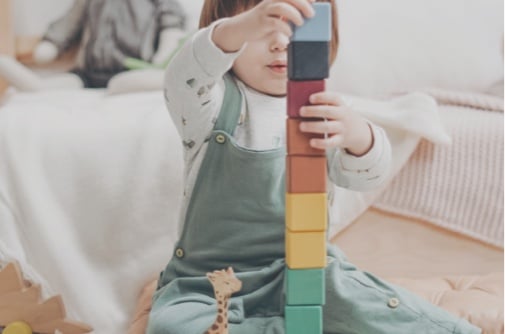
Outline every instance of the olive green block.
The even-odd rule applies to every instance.
[[[285,306],[285,322],[286,334],[322,334],[323,330],[322,319],[322,306]]]
[[[287,305],[325,305],[325,272],[324,268],[318,269],[295,269],[295,270],[287,268],[286,271],[286,301]]]

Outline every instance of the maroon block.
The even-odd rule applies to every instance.
[[[300,108],[305,105],[310,105],[309,98],[312,94],[320,92],[325,90],[325,80],[298,81],[289,80],[287,90],[287,109],[288,117],[292,117],[295,118],[300,117],[299,112]]]

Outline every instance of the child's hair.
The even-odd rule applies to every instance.
[[[200,17],[199,27],[202,28],[209,26],[213,22],[221,18],[233,16],[253,7],[263,0],[205,0]],[[335,0],[315,0],[318,2],[327,2],[331,4],[332,10],[332,39],[330,43],[330,64],[333,64],[336,57],[339,42],[338,35],[338,29],[337,10]]]

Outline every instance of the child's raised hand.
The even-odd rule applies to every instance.
[[[310,144],[313,148],[326,149],[339,147],[345,149],[351,154],[358,156],[364,155],[369,151],[373,144],[373,137],[371,129],[367,121],[349,107],[344,105],[339,97],[335,93],[329,92],[319,92],[311,95],[310,100],[311,105],[300,108],[300,116],[310,118],[322,118],[326,120],[318,121],[309,121],[300,123],[300,130],[304,132],[318,134],[327,134],[327,138],[312,138]]]
[[[249,10],[245,11],[218,25],[215,29],[212,38],[216,45],[226,52],[231,52],[238,51],[247,41],[251,41],[259,39],[275,31],[281,32],[288,37],[292,35],[292,29],[288,23],[291,22],[298,26],[302,25],[304,21],[304,17],[311,17],[315,14],[311,4],[316,0],[264,0],[257,5]]]

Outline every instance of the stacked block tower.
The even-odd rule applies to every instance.
[[[329,3],[314,3],[315,16],[306,20],[303,26],[295,28],[288,49],[287,130],[286,192],[286,291],[285,324],[287,334],[315,334],[322,333],[322,307],[325,303],[326,232],[327,228],[326,156],[324,150],[312,148],[308,142],[316,135],[300,132],[300,121],[309,121],[300,117],[299,111],[302,106],[309,105],[309,98],[311,94],[325,90],[325,80],[329,74],[329,51],[331,36],[331,7]]]

